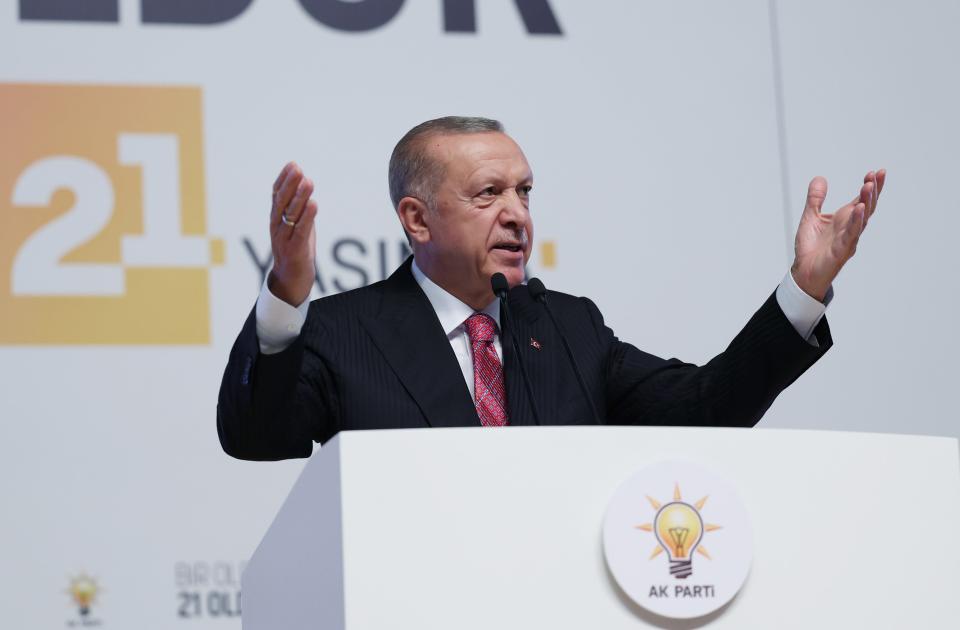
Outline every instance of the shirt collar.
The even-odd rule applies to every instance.
[[[426,295],[438,317],[445,334],[449,337],[462,332],[464,321],[476,312],[470,307],[435,283],[422,272],[414,260],[412,264],[412,272],[416,281]],[[485,313],[492,317],[496,323],[498,331],[500,330],[500,315],[499,300],[495,297],[481,312]]]

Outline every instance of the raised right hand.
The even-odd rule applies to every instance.
[[[841,269],[854,254],[859,240],[870,218],[876,210],[879,196],[886,180],[886,171],[882,169],[867,173],[856,197],[832,214],[826,214],[821,211],[827,191],[827,181],[821,177],[814,178],[809,185],[807,199],[795,240],[795,260],[791,268],[795,282],[807,294],[822,302],[829,288]]]
[[[313,182],[304,176],[302,171],[296,163],[290,162],[283,169],[273,185],[273,198],[270,222],[271,242],[274,264],[267,281],[269,290],[277,297],[292,306],[298,306],[308,298],[315,278],[315,266],[316,238],[314,222],[318,207],[316,201],[309,198],[314,190]]]

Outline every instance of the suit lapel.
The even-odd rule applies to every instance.
[[[440,427],[479,426],[479,420],[457,360],[433,308],[413,277],[410,269],[411,257],[384,282],[379,317],[361,317],[361,322],[405,388],[418,405],[431,426]]]
[[[534,402],[542,424],[553,424],[557,411],[557,392],[550,388],[557,382],[555,378],[557,350],[561,348],[558,340],[554,341],[554,330],[540,315],[543,307],[531,300],[526,287],[518,286],[511,290],[508,298],[513,318],[514,333],[530,384]],[[514,350],[506,333],[501,340],[504,358],[504,366],[511,425],[535,425],[535,420]]]

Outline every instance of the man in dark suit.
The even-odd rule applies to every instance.
[[[275,183],[270,226],[275,265],[232,350],[220,390],[217,428],[225,452],[244,459],[274,459],[309,456],[314,442],[324,442],[342,429],[602,423],[715,426],[753,426],[780,392],[829,349],[832,342],[823,314],[833,279],[854,251],[884,183],[885,171],[868,173],[857,197],[830,216],[820,212],[827,188],[823,178],[813,179],[796,241],[796,259],[789,274],[724,351],[702,367],[655,357],[617,339],[591,300],[550,292],[549,303],[564,330],[590,396],[582,394],[557,330],[522,282],[534,239],[529,208],[533,177],[523,153],[498,122],[480,118],[449,117],[426,122],[409,131],[396,147],[390,162],[390,194],[414,254],[384,282],[307,303],[314,272],[316,202],[309,198],[314,187],[295,164],[287,164]],[[512,321],[506,322],[490,286],[491,275],[500,272],[507,278]],[[521,356],[500,339],[504,324],[511,327]],[[521,379],[524,366],[530,387]]]

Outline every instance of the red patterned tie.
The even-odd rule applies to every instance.
[[[475,395],[475,404],[482,426],[503,426],[508,424],[502,366],[493,343],[496,333],[496,323],[492,317],[484,313],[474,313],[465,323],[472,348],[474,369]]]

